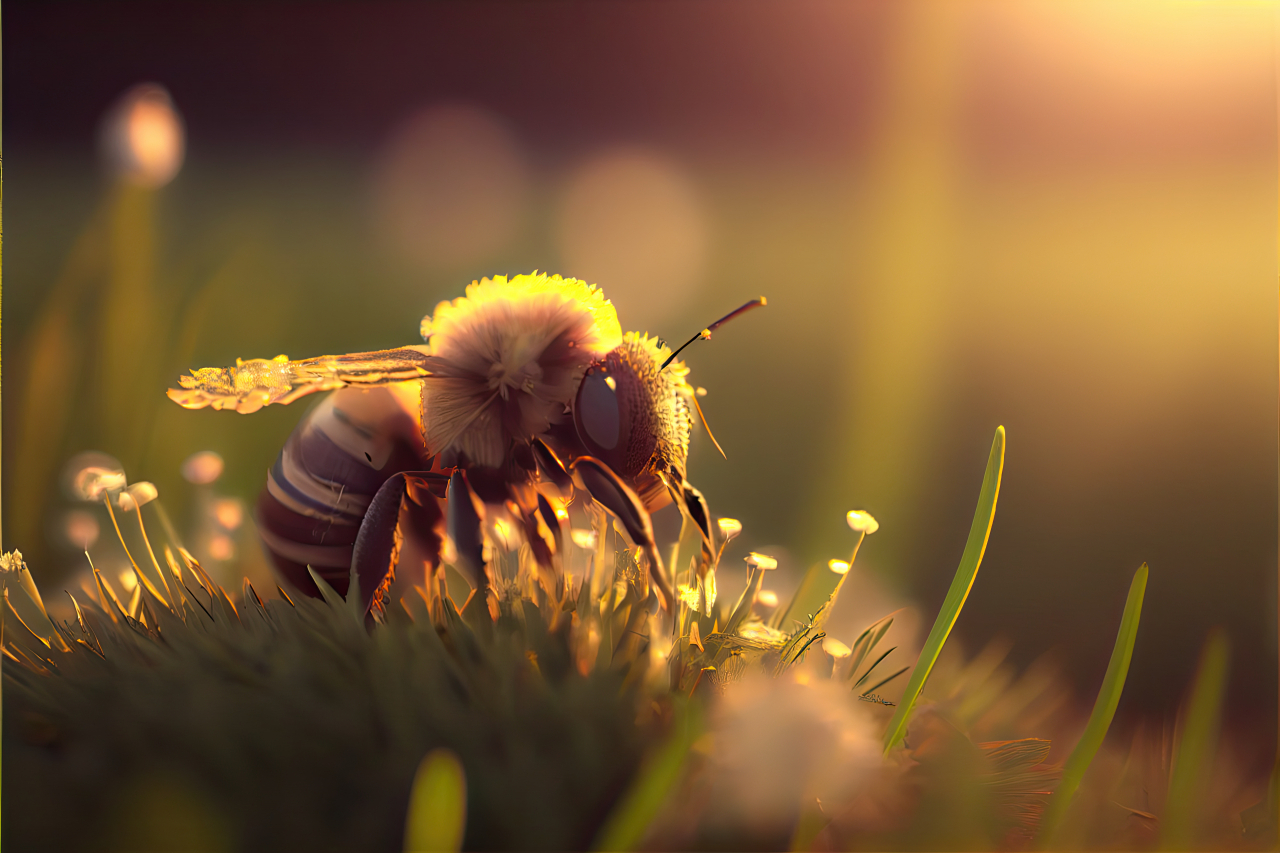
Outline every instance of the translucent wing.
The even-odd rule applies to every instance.
[[[289,361],[283,354],[272,359],[238,360],[233,368],[201,368],[178,378],[180,388],[167,390],[168,397],[183,407],[193,409],[211,406],[216,409],[232,409],[241,413],[250,413],[270,404],[288,404],[305,395],[352,385],[376,385],[420,379],[431,374],[426,346],[409,346],[397,349]]]

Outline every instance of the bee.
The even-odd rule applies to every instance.
[[[442,303],[420,323],[424,344],[337,356],[237,360],[235,367],[193,369],[167,396],[186,408],[212,407],[246,413],[322,391],[332,392],[303,418],[279,454],[255,507],[259,530],[278,573],[302,592],[319,595],[311,570],[344,595],[354,579],[367,609],[378,606],[407,550],[431,575],[447,549],[478,591],[492,589],[482,529],[486,516],[507,514],[540,564],[549,565],[559,547],[559,521],[546,492],[569,500],[580,487],[616,517],[646,560],[662,606],[671,607],[672,595],[648,516],[673,500],[702,533],[702,571],[716,555],[707,503],[685,477],[693,410],[702,413],[679,352],[729,320],[767,302],[762,296],[709,325],[676,351],[649,335],[622,332],[613,306],[595,285],[538,272],[473,281],[461,298]]]

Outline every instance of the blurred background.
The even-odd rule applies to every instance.
[[[1277,157],[1273,6],[1253,3],[833,2],[295,4],[30,3],[5,3],[4,130],[7,157],[3,547],[23,549],[46,590],[84,570],[83,546],[104,535],[105,515],[70,500],[64,473],[75,454],[97,450],[121,461],[132,479],[153,480],[177,525],[199,527],[198,551],[213,564],[264,571],[245,511],[304,406],[275,407],[251,416],[178,409],[163,393],[186,368],[286,353],[294,358],[414,343],[420,318],[480,276],[543,269],[600,283],[625,327],[681,340],[743,301],[765,293],[770,302],[686,353],[727,462],[697,435],[689,474],[716,513],[744,521],[738,548],[778,554],[785,574],[848,552],[847,509],[867,508],[882,525],[858,557],[870,619],[906,601],[931,621],[964,546],[994,427],[1008,427],[1005,479],[987,558],[955,632],[971,651],[1003,637],[1018,667],[1049,653],[1089,703],[1105,668],[1131,575],[1146,560],[1153,574],[1119,725],[1174,715],[1208,628],[1225,624],[1233,647],[1229,720],[1263,769],[1275,745],[1277,550]]]

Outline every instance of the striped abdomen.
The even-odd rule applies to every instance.
[[[276,568],[294,587],[313,595],[318,593],[306,570],[309,565],[342,595],[347,591],[353,550],[365,514],[377,490],[396,473],[430,468],[418,419],[420,383],[414,382],[363,389],[347,388],[333,392],[303,418],[280,452],[257,503],[257,518],[260,534]]]

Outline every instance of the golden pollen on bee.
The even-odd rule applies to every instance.
[[[605,382],[611,391],[616,391],[616,382],[612,376],[605,376]]]

